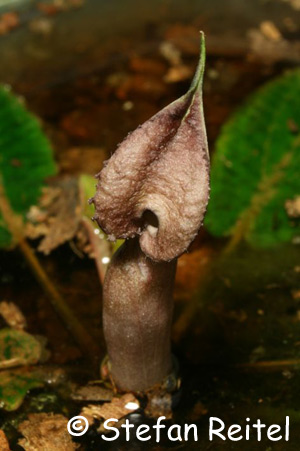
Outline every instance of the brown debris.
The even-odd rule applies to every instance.
[[[47,254],[63,243],[69,241],[71,247],[75,254],[82,258],[87,254],[90,258],[94,258],[102,281],[109,261],[112,253],[112,247],[107,241],[104,234],[100,232],[98,228],[96,230],[91,220],[92,212],[86,211],[87,203],[86,194],[77,178],[73,177],[68,177],[50,182],[52,185],[44,189],[42,198],[40,200],[40,207],[32,206],[28,214],[26,226],[26,236],[31,239],[43,238],[40,243],[38,250]]]
[[[165,389],[157,388],[152,391],[148,391],[147,394],[148,402],[145,411],[146,415],[153,418],[157,418],[161,416],[165,416],[167,420],[172,418],[172,395],[164,390]]]
[[[104,111],[104,107],[100,105],[94,105],[87,110],[75,109],[62,117],[60,127],[65,132],[70,136],[83,141],[88,140],[89,142],[96,141],[99,136],[99,128],[100,130],[99,124],[103,119],[103,115],[107,113],[107,109],[105,105],[106,111]]]
[[[168,70],[168,71],[164,77],[164,81],[167,83],[174,83],[189,79],[193,73],[193,69],[182,62],[180,50],[170,41],[163,41],[160,46],[160,52],[163,57],[168,61],[171,67]]]
[[[283,2],[288,3],[291,7],[292,8],[297,11],[300,11],[300,0],[280,0]]]
[[[120,397],[121,398],[116,397],[112,398],[111,402],[109,402],[99,405],[89,405],[83,408],[81,414],[88,420],[89,424],[93,424],[94,419],[101,420],[106,420],[111,418],[120,419],[139,408],[139,402],[132,393],[127,393]]]
[[[206,246],[202,245],[202,248],[194,251],[189,254],[183,254],[178,261],[177,272],[175,282],[175,299],[185,300],[186,301],[183,309],[173,326],[172,336],[174,341],[178,342],[190,327],[193,320],[199,309],[199,304],[198,300],[201,292],[201,287],[205,286],[208,280],[211,276],[211,265],[217,252],[208,245]]]
[[[8,441],[4,432],[2,431],[4,430],[0,430],[0,450],[3,451],[10,451],[10,449]]]
[[[298,30],[298,26],[296,22],[290,17],[285,17],[283,20],[284,25],[285,27],[288,31],[293,33],[297,31]],[[300,5],[300,2],[299,3]]]
[[[58,162],[61,172],[67,173],[78,174],[82,174],[82,173],[94,175],[102,167],[103,163],[107,158],[107,154],[105,149],[96,147],[72,147],[57,155]]]
[[[165,83],[176,83],[185,80],[190,79],[193,73],[193,70],[189,67],[185,65],[181,64],[170,68],[164,78]]]
[[[194,406],[192,411],[190,415],[189,416],[189,421],[195,422],[198,421],[204,416],[208,413],[208,409],[203,405],[201,401],[198,401]]]
[[[118,98],[125,101],[135,96],[152,99],[153,102],[153,98],[158,99],[165,94],[165,83],[163,82],[163,78],[167,71],[167,64],[162,59],[145,57],[134,55],[129,59],[129,68],[130,72],[116,72],[110,75],[107,79],[107,85],[113,89],[116,96]]]
[[[297,218],[300,217],[300,196],[296,196],[294,199],[290,199],[286,200],[285,204],[285,208],[287,213],[289,217],[293,218]]]
[[[59,6],[60,5],[62,9],[74,9],[79,8],[83,6],[85,2],[85,0],[54,0],[54,3]]]
[[[23,422],[19,425],[18,429],[25,438],[19,440],[19,445],[23,447],[25,451],[72,451],[77,449],[77,445],[73,442],[70,434],[69,434],[67,429],[68,419],[59,414],[53,414],[40,413],[36,414],[29,414],[28,419]]]
[[[195,293],[199,288],[205,279],[211,267],[211,262],[213,261],[215,254],[214,250],[209,245],[202,245],[201,249],[197,249],[192,252],[184,254],[179,258],[177,268],[175,283],[175,299],[186,299],[190,302],[191,293]]]
[[[138,56],[132,56],[130,60],[129,66],[130,68],[133,72],[142,73],[146,74],[148,76],[150,75],[159,76],[163,75],[166,70],[166,66],[163,62],[153,58],[145,58]]]
[[[278,41],[283,38],[282,37],[280,32],[273,22],[269,21],[263,21],[260,25],[260,30],[265,37],[270,40],[274,41]]]
[[[61,12],[79,8],[83,6],[85,1],[86,0],[53,0],[53,3],[39,2],[37,5],[38,10],[45,14],[49,16],[52,16],[56,14]]]
[[[168,61],[171,66],[177,66],[181,64],[182,63],[181,58],[181,53],[173,43],[169,41],[162,41],[160,45],[159,50],[162,56]]]
[[[168,28],[165,35],[165,39],[170,42],[181,52],[188,55],[192,55],[196,56],[199,52],[199,31],[198,27],[191,25],[187,25],[178,23],[173,25]]]
[[[279,40],[271,39],[264,34],[260,29],[250,29],[248,33],[248,37],[250,45],[250,49],[253,56],[257,57],[271,63],[278,61],[287,61],[300,62],[300,45],[298,41],[292,42],[288,41],[287,39],[281,38]]]
[[[300,300],[300,290],[293,290],[292,293],[291,293],[294,300]]]
[[[229,319],[235,321],[239,323],[243,323],[246,321],[248,317],[246,311],[242,309],[235,310],[231,310],[227,311],[224,306],[221,302],[217,302],[216,304],[210,307],[208,309],[221,318],[224,318]],[[258,314],[262,314],[259,311],[258,312]]]
[[[31,238],[35,238],[42,235],[44,236],[38,248],[42,253],[49,254],[54,249],[65,242],[71,239],[75,236],[78,229],[81,218],[81,207],[79,199],[79,193],[77,179],[71,178],[67,178],[56,181],[54,185],[45,189],[40,203],[42,211],[36,208],[30,210],[29,219],[32,222],[27,224],[26,231],[26,235]]]
[[[0,17],[0,35],[4,35],[6,34],[15,28],[19,25],[19,16],[14,12],[5,12],[7,13],[3,13]]]
[[[42,18],[37,18],[32,20],[29,24],[29,27],[30,31],[36,34],[46,36],[50,35],[53,30],[54,23],[53,23],[52,19],[45,17],[40,17]]]
[[[0,302],[0,314],[4,319],[7,324],[14,329],[23,330],[27,327],[26,320],[24,316],[18,307],[12,302],[11,302],[4,301]]]
[[[41,2],[40,1],[37,5],[38,10],[45,14],[49,16],[52,16],[58,13],[61,10],[54,4],[47,3]]]
[[[80,401],[90,401],[97,402],[101,401],[104,402],[111,401],[113,398],[113,392],[110,390],[102,386],[91,383],[87,385],[82,387],[77,388],[72,394],[71,396],[73,400]]]
[[[135,73],[126,78],[123,82],[119,84],[118,88],[116,91],[116,96],[121,99],[126,99],[133,95],[141,95],[147,97],[158,99],[165,93],[165,85],[161,79],[157,77],[141,73]]]

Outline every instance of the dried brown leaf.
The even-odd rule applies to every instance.
[[[76,450],[78,446],[73,441],[67,429],[68,419],[59,414],[37,413],[39,414],[29,414],[28,419],[23,422],[19,425],[18,429],[25,438],[19,440],[19,445],[23,447],[25,451],[72,451]]]
[[[0,450],[3,451],[10,451],[10,449],[8,441],[5,434],[1,429],[0,431]]]
[[[173,414],[172,411],[172,395],[169,393],[167,393],[163,390],[158,388],[158,389],[152,392],[147,393],[148,402],[145,411],[148,417],[157,418],[164,415],[167,419],[171,419]]]
[[[0,303],[0,314],[4,319],[7,324],[11,327],[15,329],[23,330],[27,327],[26,320],[24,316],[18,307],[12,302],[3,301],[1,302]]]
[[[49,36],[52,32],[54,27],[54,24],[52,20],[46,17],[39,17],[35,19],[34,19],[29,23],[29,27],[30,31],[39,35],[45,36]]]
[[[88,385],[81,387],[77,388],[72,394],[71,396],[73,400],[80,401],[92,401],[96,402],[103,401],[111,401],[113,398],[113,392],[110,390],[106,388],[99,385],[92,384],[88,384]]]
[[[68,177],[52,182],[52,186],[45,190],[40,203],[40,208],[35,207],[31,209],[28,218],[31,221],[27,227],[26,235],[32,238],[41,235],[44,237],[41,242],[38,249],[48,255],[54,249],[65,242],[73,238],[77,233],[81,219],[82,210],[77,179]]]
[[[286,39],[282,38],[278,41],[272,40],[266,37],[260,30],[256,29],[249,29],[248,36],[250,45],[250,49],[253,55],[271,63],[278,61],[292,61],[299,62],[300,60],[299,53],[300,55],[300,45],[298,41],[291,42]]]
[[[177,66],[181,64],[182,64],[181,55],[181,53],[173,43],[169,41],[162,41],[159,48],[160,54],[168,61],[171,66]]]
[[[114,418],[118,420],[139,408],[139,402],[132,393],[127,393],[119,398],[115,397],[109,402],[105,403],[101,405],[89,405],[83,408],[81,414],[86,417],[90,424],[93,423],[93,419],[102,420],[106,420],[112,418]]]
[[[15,28],[19,25],[19,17],[17,13],[13,12],[5,12],[7,13],[3,13],[0,17],[0,35],[4,35],[6,34]]]
[[[282,37],[280,32],[274,23],[270,21],[263,21],[260,25],[260,29],[264,36],[268,39],[274,41],[278,41],[283,38]]]
[[[166,66],[163,62],[153,58],[148,58],[137,56],[133,56],[130,58],[129,65],[131,70],[138,73],[143,73],[147,75],[149,77],[150,74],[156,76],[161,76],[165,73],[166,67]]]
[[[190,78],[192,74],[192,69],[186,65],[180,64],[181,65],[174,66],[170,68],[164,78],[164,81],[168,83],[176,83]]]

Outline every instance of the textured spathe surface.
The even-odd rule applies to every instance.
[[[202,84],[205,54],[204,41],[203,37],[201,48],[201,56],[194,80],[188,93],[166,107],[125,138],[98,176],[99,180],[96,194],[93,199],[96,210],[95,218],[111,239],[120,238],[131,238],[139,234],[141,248],[146,255],[157,261],[171,260],[184,252],[196,236],[203,220],[209,195],[209,159],[202,105]],[[149,222],[145,213],[150,211],[155,224]]]

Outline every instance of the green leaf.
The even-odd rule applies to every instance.
[[[23,368],[19,369],[5,371],[1,371],[0,376],[0,407],[8,411],[12,411],[18,409],[22,403],[25,397],[29,390],[42,387],[45,385],[45,381],[43,377],[38,370],[34,370],[31,368]]]
[[[207,229],[216,236],[231,236],[231,246],[244,239],[253,244],[259,246],[269,246],[281,242],[291,241],[299,232],[299,218],[289,218],[285,208],[285,202],[295,198],[300,192],[300,179],[299,175],[300,161],[300,70],[295,70],[267,84],[254,94],[247,104],[236,113],[223,128],[216,144],[216,151],[212,162],[211,179],[211,199],[209,204],[205,222]]]
[[[0,180],[3,185],[4,191],[8,201],[14,213],[18,214],[25,218],[27,212],[30,206],[36,203],[40,195],[45,178],[55,173],[55,167],[51,147],[37,119],[27,111],[21,101],[16,97],[6,88],[0,85]],[[0,210],[0,247],[8,247],[11,243],[11,236],[1,215]]]
[[[0,330],[0,369],[13,367],[23,365],[35,364],[39,361],[42,353],[42,347],[39,341],[33,336],[23,331],[10,328],[4,328]]]

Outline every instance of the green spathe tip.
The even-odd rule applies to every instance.
[[[205,65],[206,54],[205,41],[205,36],[203,31],[200,31],[200,56],[199,60],[193,80],[190,87],[189,91],[196,91],[200,88],[202,87]]]

